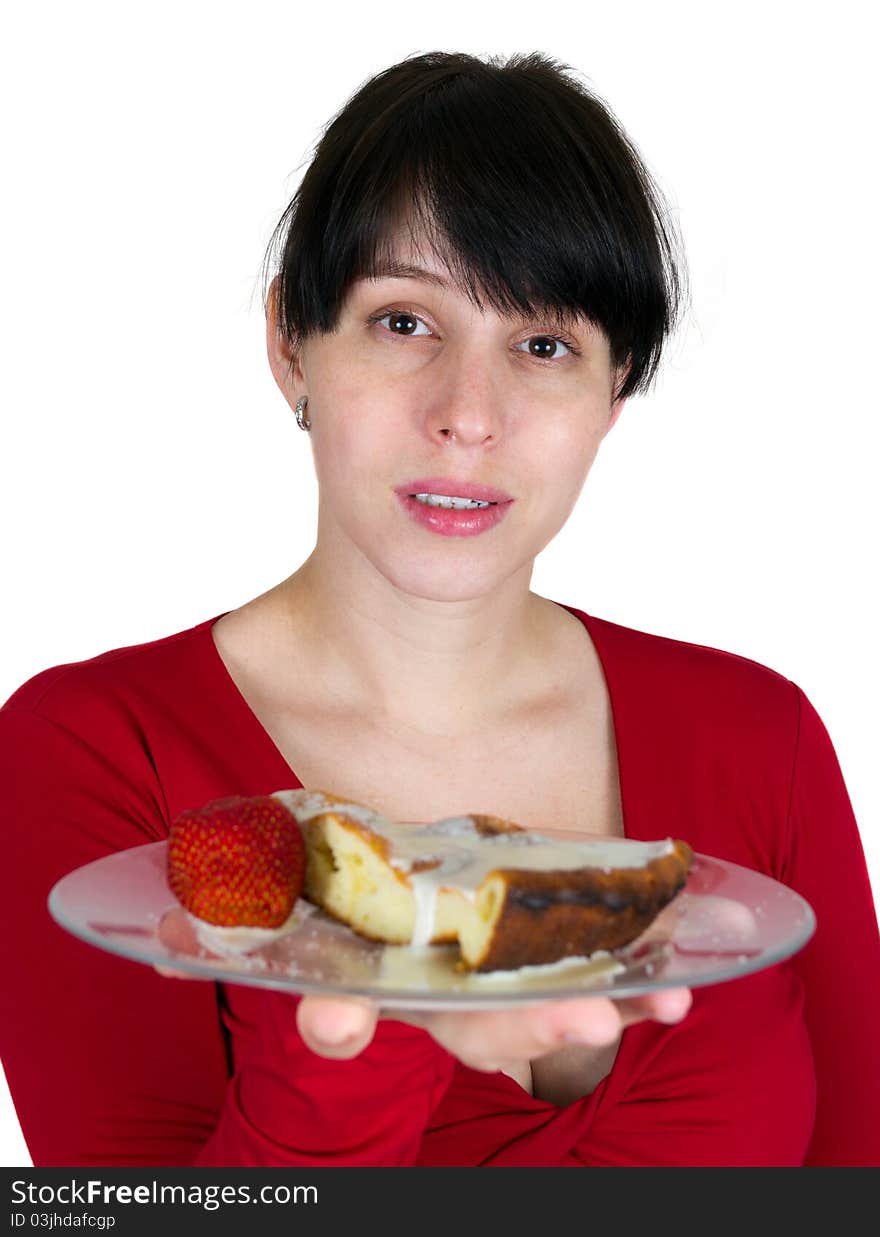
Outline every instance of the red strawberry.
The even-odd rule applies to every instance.
[[[197,918],[219,926],[279,927],[288,918],[303,887],[306,848],[295,816],[277,799],[271,796],[246,797],[235,796],[210,802],[203,807],[182,812],[171,825],[167,861],[167,877],[170,888],[183,906]]]

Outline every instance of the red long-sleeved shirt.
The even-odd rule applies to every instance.
[[[20,687],[0,711],[0,772],[4,809],[3,985],[0,1048],[12,1097],[35,1165],[167,1166],[472,1165],[578,1166],[781,1165],[880,1165],[880,943],[862,847],[833,746],[818,715],[797,685],[765,667],[735,655],[636,631],[566,608],[584,623],[603,663],[616,730],[625,832],[629,838],[684,837],[698,850],[764,872],[799,891],[817,911],[818,931],[794,958],[752,976],[696,990],[690,1015],[675,1027],[648,1022],[626,1029],[613,1068],[593,1093],[561,1109],[528,1094],[504,1073],[480,1073],[463,1066],[420,1029],[383,1019],[371,1045],[353,1061],[327,1061],[307,1051],[296,1030],[294,995],[249,987],[163,979],[153,969],[92,948],[58,928],[45,909],[49,888],[65,873],[104,854],[164,838],[177,812],[229,794],[258,795],[299,783],[235,686],[211,639],[213,619],[170,637],[42,672]]]

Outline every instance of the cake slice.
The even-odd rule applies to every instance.
[[[642,843],[624,839],[549,837],[489,815],[463,815],[421,825],[390,822],[375,810],[320,790],[287,790],[274,793],[297,818],[306,844],[305,898],[369,939],[394,944],[422,945],[459,942],[463,968],[483,972],[554,963],[562,959],[618,949],[641,934],[684,885],[694,855],[686,842],[669,839]]]

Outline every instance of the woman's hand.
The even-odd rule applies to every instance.
[[[314,1052],[326,1058],[347,1059],[356,1056],[371,1043],[379,1017],[391,1018],[424,1029],[444,1048],[472,1068],[490,1072],[519,1065],[571,1045],[599,1048],[615,1043],[625,1027],[647,1019],[673,1024],[685,1016],[692,1002],[687,988],[670,988],[639,997],[615,1001],[597,996],[552,1001],[498,1010],[448,1011],[382,1010],[377,1004],[362,998],[303,995],[297,1007],[297,1027],[305,1043]],[[163,917],[159,932],[161,941],[180,955],[197,954],[194,930],[185,916],[173,910]],[[192,979],[201,978],[160,964],[154,968],[165,977]]]
[[[497,1011],[381,1011],[374,1003],[357,998],[302,997],[297,1008],[297,1027],[306,1045],[320,1056],[343,1059],[356,1056],[371,1042],[379,1017],[388,1017],[425,1029],[439,1044],[470,1068],[492,1072],[539,1058],[559,1048],[578,1044],[597,1048],[615,1043],[625,1027],[650,1018],[667,1024],[680,1021],[691,1007],[691,992],[686,987],[663,990],[640,997],[614,1001],[600,996],[546,1002]]]

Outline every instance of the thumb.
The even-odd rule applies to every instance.
[[[378,1016],[378,1008],[370,1002],[356,998],[334,998],[306,995],[301,998],[296,1013],[297,1027],[303,1040],[312,1051],[321,1056],[339,1059],[348,1059],[360,1053],[372,1041]]]

